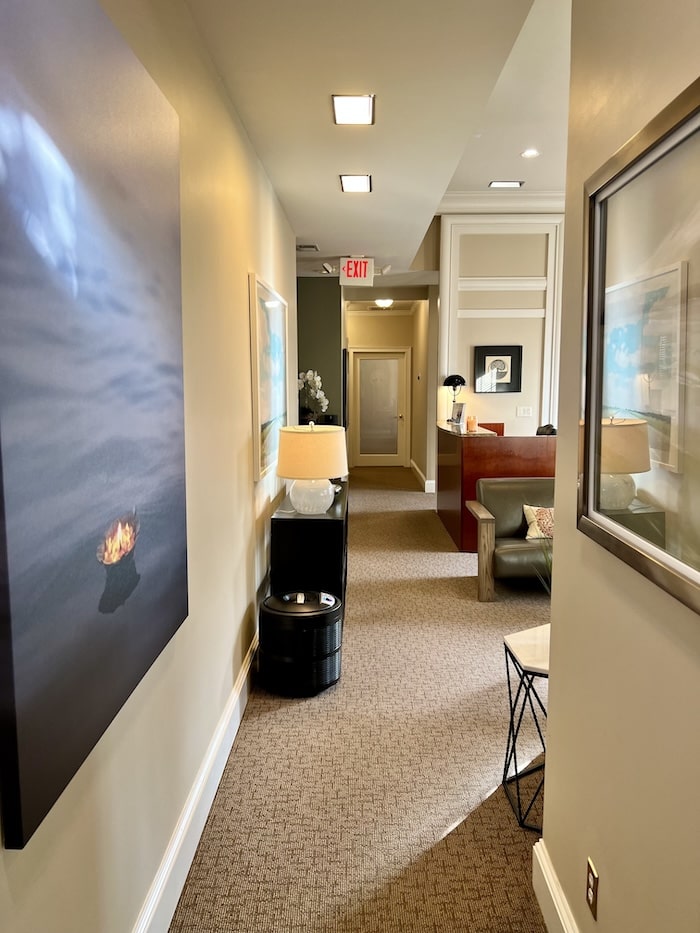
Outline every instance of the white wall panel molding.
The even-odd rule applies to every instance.
[[[494,276],[490,277],[460,277],[458,281],[458,288],[459,292],[478,291],[542,291],[547,287],[548,279],[544,276],[517,277],[513,276]]]
[[[456,359],[461,350],[457,333],[460,320],[469,319],[544,318],[541,361],[542,373],[539,402],[538,423],[558,423],[558,382],[563,230],[563,213],[499,213],[445,214],[441,217],[440,307],[439,351],[440,378],[456,370]],[[482,234],[503,235],[546,235],[546,276],[460,276],[460,251],[463,247],[462,237]],[[536,291],[544,291],[544,316],[540,309],[507,311],[499,308],[487,313],[485,309],[460,309],[460,294],[481,291]]]
[[[536,318],[543,319],[547,316],[545,308],[537,309],[525,309],[506,308],[502,309],[461,309],[457,311],[457,319],[498,319],[521,318]]]

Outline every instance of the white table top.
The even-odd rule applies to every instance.
[[[524,671],[537,674],[548,675],[549,671],[550,623],[505,636],[504,641],[506,645]]]

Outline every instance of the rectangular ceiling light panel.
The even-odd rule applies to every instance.
[[[339,125],[374,125],[374,103],[375,95],[369,95],[332,95],[334,115],[334,122]]]
[[[509,180],[504,180],[500,181],[491,181],[489,184],[489,188],[520,188],[524,184],[523,181]]]
[[[371,192],[372,188],[370,175],[342,175],[341,173],[340,178],[342,191],[345,193],[366,193]]]

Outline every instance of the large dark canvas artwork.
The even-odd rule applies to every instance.
[[[24,846],[137,684],[188,614],[179,235],[179,131],[177,115],[95,0],[2,0],[0,20],[0,768],[4,846]]]

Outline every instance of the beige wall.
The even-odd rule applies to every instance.
[[[254,270],[290,302],[290,346],[296,347],[294,237],[261,166],[197,43],[196,33],[182,0],[105,0],[104,5],[179,113],[181,124],[181,193],[189,579],[190,615],[154,664],[24,850],[0,853],[0,928],[13,933],[122,933],[132,929],[160,864],[238,676],[255,631],[255,592],[265,568],[268,516],[280,483],[274,476],[253,484],[247,274]],[[297,349],[289,369],[294,376]]]
[[[411,382],[412,386],[412,409],[411,459],[424,478],[428,478],[427,447],[428,373],[429,331],[429,301],[416,302],[416,309],[413,316],[413,345]]]
[[[516,277],[545,276],[547,272],[547,238],[541,234],[483,234],[474,233],[460,236],[459,253],[459,277]]]
[[[700,38],[700,7],[696,0],[677,0],[671,13],[663,0],[647,0],[641,9],[637,0],[573,0],[572,78],[561,355],[560,427],[557,470],[557,535],[555,548],[544,843],[540,853],[554,873],[549,885],[560,885],[580,933],[696,933],[700,927],[700,808],[696,797],[700,779],[700,621],[697,616],[575,529],[581,337],[583,226],[583,181],[697,76],[697,49]],[[584,900],[586,859],[592,857],[600,874],[598,922],[594,922]]]
[[[467,388],[461,391],[459,401],[466,403],[467,413],[476,415],[478,421],[491,422],[504,422],[506,435],[533,436],[539,424],[538,418],[542,388],[542,365],[544,320],[540,318],[527,318],[515,319],[499,318],[495,319],[459,319],[457,331],[457,371],[467,379]],[[522,374],[521,391],[517,393],[474,393],[474,347],[479,346],[502,345],[509,344],[522,346]],[[528,405],[532,410],[532,416],[522,417],[517,415],[517,408]]]
[[[389,312],[385,314],[347,314],[346,320],[347,349],[373,349],[411,347],[413,337],[413,320],[410,314],[397,314]]]
[[[412,262],[410,268],[415,271],[431,270],[438,270],[440,261],[440,229],[439,218],[434,217]]]

